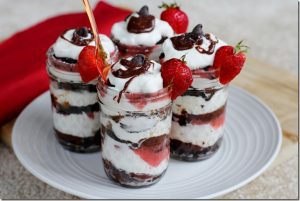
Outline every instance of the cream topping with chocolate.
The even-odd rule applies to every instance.
[[[153,61],[148,60],[144,55],[137,55],[134,57],[130,57],[126,59],[122,59],[118,62],[112,66],[112,70],[108,75],[108,82],[111,88],[113,88],[122,93],[126,92],[137,93],[153,93],[163,89],[163,82],[160,71],[161,65]]]
[[[154,46],[159,43],[162,39],[173,36],[174,32],[170,25],[166,22],[154,17],[154,16],[149,14],[149,10],[147,6],[143,6],[139,12],[133,13],[126,18],[125,21],[119,22],[114,24],[112,28],[111,37],[115,42],[120,43],[124,45],[135,46]]]
[[[207,67],[212,65],[216,51],[223,46],[227,44],[210,33],[204,34],[202,30],[202,25],[200,24],[194,28],[192,32],[187,33],[172,37],[172,38],[165,40],[162,46],[163,52],[163,61],[168,60],[172,58],[177,58],[179,59],[185,56],[185,61],[187,62],[187,66],[189,66],[191,70],[194,70]]]
[[[54,53],[55,57],[60,58],[64,58],[71,59],[75,61],[77,61],[80,53],[84,47],[88,45],[95,46],[94,37],[92,33],[89,28],[83,27],[82,28],[66,30],[56,41],[53,46]],[[106,35],[102,34],[100,34],[100,39],[104,49],[108,55],[115,51],[115,47],[113,43]]]

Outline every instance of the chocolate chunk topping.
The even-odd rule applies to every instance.
[[[86,27],[81,27],[83,28],[76,29],[75,33],[80,36],[85,37],[87,37],[89,32],[88,28]]]
[[[165,53],[161,53],[159,57],[159,59],[164,59],[165,57]]]
[[[131,61],[131,63],[132,63],[138,66],[142,66],[144,63],[145,59],[146,59],[144,55],[140,54],[139,54],[135,56],[134,56]]]
[[[93,42],[94,37],[92,32],[89,28],[85,27],[80,27],[82,28],[78,28],[74,31],[72,39],[73,40],[69,41],[76,45],[80,46],[84,46],[88,45],[92,40]],[[90,38],[89,36],[90,34]]]
[[[139,17],[131,16],[128,23],[127,28],[128,32],[133,33],[143,33],[150,32],[154,29],[155,23],[155,18],[154,16],[149,14],[149,10],[148,6],[143,6],[137,14],[139,15]]]
[[[139,10],[138,14],[141,16],[145,16],[149,15],[149,9],[147,5],[145,5]]]
[[[204,35],[203,32],[202,28],[202,24],[199,24],[195,26],[191,33],[191,37],[195,40],[199,39],[200,38]]]

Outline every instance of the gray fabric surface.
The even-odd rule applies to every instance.
[[[190,17],[190,29],[198,23],[202,23],[206,32],[212,32],[232,45],[236,43],[243,38],[251,48],[249,56],[288,70],[295,74],[297,73],[297,0],[253,0],[249,1],[231,0],[190,0],[186,1],[180,0],[175,0],[181,4],[183,9],[187,11]],[[72,199],[77,198],[73,196],[58,190],[42,182],[29,173],[18,161],[12,151],[0,143],[0,198],[13,199]],[[53,0],[49,1],[35,0],[0,0],[0,40],[4,39],[13,33],[29,26],[45,18],[70,11],[80,11],[83,9],[80,0]],[[221,197],[222,198],[234,198],[239,199],[248,198],[278,198],[298,198],[297,183],[297,164],[297,156],[287,159],[285,163],[275,167],[264,174],[246,186],[236,191]],[[162,0],[110,0],[113,4],[125,6],[136,9],[147,3],[153,13],[158,14],[157,5],[161,4]]]

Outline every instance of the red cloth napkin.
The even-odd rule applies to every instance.
[[[70,28],[74,28],[82,26],[90,26],[86,13],[75,13],[62,15],[48,19],[25,30],[17,33],[0,44],[0,80],[1,84],[0,91],[0,125],[16,116],[30,101],[49,88],[49,82],[45,66],[47,49],[54,43],[59,35],[65,30]],[[103,2],[97,4],[94,10],[95,17],[98,24],[99,32],[109,35],[113,23],[124,19],[130,12],[130,11],[114,7]]]

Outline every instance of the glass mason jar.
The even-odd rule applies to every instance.
[[[47,54],[48,58],[47,63],[47,69],[50,81],[50,89],[52,106],[53,120],[56,137],[61,145],[65,148],[71,151],[83,153],[95,152],[100,150],[100,126],[99,119],[100,107],[98,101],[96,85],[97,80],[91,82],[86,84],[81,81],[77,61],[56,58],[52,48],[50,48]],[[118,54],[116,50],[111,58],[116,60]]]
[[[170,154],[169,147],[169,135],[171,128],[171,105],[170,90],[167,88],[154,93],[122,93],[111,88],[99,81],[97,87],[101,111],[100,115],[101,131],[101,152],[105,171],[108,177],[119,184],[123,186],[134,188],[143,187],[156,183],[164,174],[167,168]]]
[[[218,150],[221,144],[224,131],[225,110],[228,93],[228,86],[220,84],[215,72],[215,70],[197,70],[193,71],[193,82],[191,87],[181,96],[177,97],[173,104],[172,109],[173,115],[172,119],[171,142],[171,156],[177,159],[187,161],[197,161],[209,158]]]

